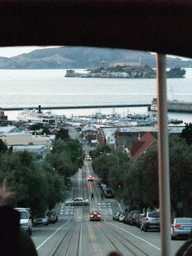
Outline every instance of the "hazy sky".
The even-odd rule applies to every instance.
[[[52,47],[54,48],[57,46],[43,47],[33,46],[30,46],[26,47],[0,47],[0,57],[10,57],[17,56],[24,53],[28,53],[37,49],[52,48]]]

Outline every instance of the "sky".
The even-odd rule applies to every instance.
[[[8,57],[8,58],[20,55],[24,53],[28,53],[37,49],[39,49],[54,48],[58,46],[49,46],[45,47],[33,46],[27,46],[25,47],[0,47],[0,57]]]

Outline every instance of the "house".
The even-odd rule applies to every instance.
[[[83,137],[87,139],[88,134],[89,135],[93,135],[96,136],[97,132],[97,129],[95,127],[91,126],[87,125],[89,126],[85,126],[82,130],[82,133]]]
[[[143,137],[144,132],[138,132],[124,131],[120,131],[118,128],[115,133],[115,150],[120,150],[118,151],[126,152],[128,147],[129,148],[130,148],[133,141],[137,141],[142,135]]]
[[[138,158],[144,153],[153,145],[157,143],[157,140],[149,131],[142,136],[140,140],[134,141],[132,141],[131,146],[130,150],[129,148],[130,155],[130,159],[133,161],[137,161]]]
[[[116,129],[117,128],[99,128],[98,131],[98,136],[99,146],[108,145],[113,151],[115,147],[115,142],[114,133]]]
[[[113,151],[115,148],[115,141],[114,134],[108,133],[110,134],[106,134],[106,145],[108,145]]]

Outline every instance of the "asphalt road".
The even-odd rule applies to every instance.
[[[56,209],[59,216],[58,222],[55,224],[50,224],[47,226],[42,226],[34,227],[32,238],[40,256],[50,255],[83,256],[91,255],[102,256],[107,255],[110,251],[115,250],[120,252],[124,255],[153,255],[151,256],[161,255],[160,233],[154,230],[154,231],[143,232],[139,229],[133,226],[131,226],[112,220],[112,212],[121,210],[121,205],[114,199],[107,199],[101,200],[100,196],[101,192],[97,184],[97,179],[92,170],[91,161],[86,161],[83,167],[72,179],[73,185],[70,191],[72,197],[81,197],[88,198],[90,202],[89,206],[67,206],[63,203],[59,204]],[[99,210],[102,216],[101,221],[94,222],[89,220],[89,214],[91,210]],[[171,241],[172,251],[172,255],[174,255],[178,248],[186,241],[182,240],[178,240],[176,241]],[[87,176],[91,174],[95,176],[95,180],[92,182],[87,182]],[[95,200],[91,202],[91,192],[94,193]]]

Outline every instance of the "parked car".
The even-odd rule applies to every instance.
[[[95,178],[91,175],[87,177],[88,182],[89,181],[93,181],[94,179]]]
[[[95,220],[100,221],[101,217],[101,214],[97,211],[92,211],[90,214],[90,221],[91,221]]]
[[[127,224],[132,225],[132,220],[133,216],[135,213],[139,213],[139,211],[138,210],[134,210],[134,211],[129,212],[127,216],[126,221]]]
[[[30,213],[30,208],[15,208],[15,210],[19,211],[20,215],[20,226],[23,231],[26,232],[30,235],[32,235],[32,217]]]
[[[114,192],[110,189],[106,189],[105,188],[104,193],[105,198],[114,198]]]
[[[33,223],[34,226],[39,225],[43,225],[47,226],[49,224],[49,220],[47,216],[45,215],[38,215],[34,218]]]
[[[140,229],[145,231],[146,233],[148,229],[158,229],[156,230],[160,231],[160,213],[158,212],[148,212],[144,215],[146,216],[142,219]]]
[[[80,198],[82,197],[78,197],[74,199],[70,199],[65,202],[65,205],[77,205],[75,206],[82,205],[80,206],[84,205],[88,205],[89,203],[88,199]]]
[[[119,219],[120,212],[117,212],[113,213],[113,220],[118,221],[116,220],[120,220]]]
[[[48,218],[49,223],[56,223],[58,220],[58,214],[57,216],[56,212],[52,211],[50,211],[46,213],[46,215]]]
[[[135,212],[132,217],[130,221],[130,225],[136,226],[136,220],[139,218],[140,214],[139,212]]]
[[[127,219],[129,212],[127,211],[125,211],[123,222],[125,224],[127,224]]]
[[[122,212],[121,211],[118,219],[119,222],[123,222],[124,218],[124,213]]]
[[[139,228],[140,228],[142,219],[143,218],[145,217],[145,214],[141,214],[141,212],[136,219],[135,226]]]
[[[174,218],[173,222],[171,226],[171,239],[173,240],[178,237],[188,237],[192,230],[192,218],[181,217],[179,218]]]

